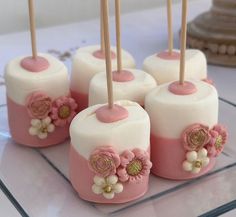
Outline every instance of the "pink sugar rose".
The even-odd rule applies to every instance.
[[[111,146],[103,146],[105,147],[100,147],[94,150],[90,156],[89,163],[89,168],[97,175],[103,177],[111,176],[116,174],[116,169],[120,164],[120,158],[119,156]]]
[[[149,159],[149,155],[147,152],[137,148],[131,151],[129,150],[124,151],[120,156],[121,162],[121,163],[117,171],[118,176],[120,181],[125,182],[127,181],[131,183],[135,183],[141,181],[144,177],[149,175],[152,164],[150,160]]]
[[[26,105],[28,113],[32,118],[42,119],[46,118],[51,110],[52,105],[52,101],[50,97],[48,97],[45,93],[41,92],[35,92],[33,93],[27,97],[26,101]]]
[[[197,151],[204,147],[205,145],[209,143],[211,137],[209,132],[209,128],[208,127],[201,124],[194,124],[190,126],[183,132],[182,137],[182,142],[185,149],[189,151]]]
[[[208,143],[206,147],[208,151],[208,155],[211,157],[216,157],[223,151],[225,143],[226,143],[228,136],[228,134],[226,128],[224,126],[217,124],[219,125],[215,125],[212,130],[210,130],[211,139],[209,143]]]
[[[52,111],[50,117],[52,118],[54,125],[62,127],[63,126],[70,123],[76,114],[75,110],[77,107],[77,105],[74,99],[69,97],[63,96],[55,100],[52,107]]]

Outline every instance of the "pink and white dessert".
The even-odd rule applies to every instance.
[[[106,67],[104,53],[101,52],[99,45],[85,47],[78,49],[78,50],[73,58],[72,67],[71,82],[70,86],[72,97],[75,99],[79,106],[77,111],[80,111],[88,107],[88,103],[89,85],[92,78],[96,73],[105,71]],[[123,67],[128,68],[135,68],[135,62],[133,57],[126,51],[122,50],[122,59]],[[117,67],[116,52],[116,47],[111,47],[111,51],[112,65],[114,71]]]
[[[71,143],[69,163],[71,183],[82,199],[98,203],[124,203],[138,198],[145,194],[148,188],[148,184],[150,169],[152,165],[150,161],[150,123],[148,115],[144,109],[139,104],[129,101],[117,101],[114,105],[113,109],[109,109],[107,105],[96,105],[88,108],[76,115],[71,124],[70,129]]]
[[[128,100],[133,101],[138,103],[142,106],[144,106],[144,99],[147,93],[156,87],[156,82],[154,78],[150,75],[142,70],[132,69],[125,69],[121,72],[113,71],[113,94],[114,100]],[[104,103],[108,101],[107,97],[106,80],[106,72],[100,72],[95,75],[92,79],[90,83],[89,94],[89,105],[92,105]]]
[[[36,60],[31,57],[18,57],[10,61],[7,65],[5,71],[5,77],[7,92],[8,117],[10,130],[12,137],[17,143],[33,147],[44,147],[57,144],[65,140],[69,135],[69,124],[75,115],[75,111],[77,107],[75,100],[70,97],[68,74],[65,65],[50,55],[46,54],[39,54]]]
[[[152,55],[148,57],[144,60],[143,66],[143,70],[152,75],[156,80],[157,84],[161,84],[173,81],[178,80],[179,76],[180,52],[179,50],[173,50],[172,55],[170,55],[168,51],[160,52],[162,53]],[[185,75],[186,79],[202,80],[207,78],[207,64],[205,55],[200,50],[192,49],[187,49],[185,53],[186,57],[186,73]]]
[[[177,82],[160,85],[146,96],[145,103],[145,107],[151,119],[151,159],[153,164],[152,171],[155,175],[170,179],[181,180],[191,179],[203,175],[213,168],[217,157],[222,151],[226,142],[227,136],[227,132],[224,126],[218,124],[218,95],[214,86],[202,81],[186,81],[183,86]]]

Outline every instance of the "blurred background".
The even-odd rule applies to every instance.
[[[66,24],[67,23],[78,22],[82,20],[95,19],[99,14],[99,4],[100,0],[35,0],[36,14],[36,18],[37,28],[58,25]],[[22,31],[28,29],[28,15],[27,0],[0,0],[0,34],[4,34],[12,32]],[[133,11],[148,9],[161,6],[166,4],[166,0],[122,0],[122,13],[125,13]],[[111,14],[115,13],[114,12],[113,8],[114,0],[110,0]],[[181,1],[179,0],[173,0],[174,3]]]

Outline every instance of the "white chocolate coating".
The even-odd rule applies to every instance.
[[[100,48],[99,44],[95,46],[90,46],[78,49],[74,57],[73,58],[72,64],[71,85],[71,89],[74,91],[80,92],[81,93],[88,94],[89,90],[89,85],[90,81],[95,74],[99,72],[105,71],[106,67],[105,63],[105,59],[100,59],[93,56],[94,52],[100,49]],[[122,50],[122,59],[123,67],[126,68],[135,68],[135,62],[133,57],[126,51]],[[114,71],[117,67],[117,62],[116,58],[112,60],[112,68]],[[111,46],[111,50],[115,53],[116,53],[116,48]]]
[[[114,100],[128,100],[136,102],[140,104],[140,105],[144,105],[144,99],[147,93],[149,92],[156,87],[156,82],[154,78],[152,76],[145,72],[141,70],[133,69],[124,69],[130,71],[135,76],[134,80],[126,82],[117,82],[113,81],[113,94]],[[89,106],[97,104],[106,103],[108,100],[107,94],[106,77],[106,73],[104,72],[100,72],[93,77],[90,83],[89,94]]]
[[[180,61],[178,60],[166,60],[161,58],[156,55],[158,54],[154,54],[154,55],[148,57],[144,60],[143,67],[144,71],[148,72],[150,74],[156,79],[157,83],[157,84],[161,84],[177,80],[179,79],[179,65]],[[185,75],[186,79],[192,79],[201,80],[207,78],[207,64],[205,55],[199,50],[193,49],[187,49],[186,52],[186,64]],[[177,50],[176,50],[174,51],[181,52]]]
[[[178,139],[185,128],[193,124],[198,123],[206,125],[212,128],[218,121],[218,95],[215,87],[205,82],[201,81],[190,81],[195,84],[198,90],[196,93],[189,95],[176,95],[172,93],[168,90],[168,84],[163,84],[159,86],[152,91],[146,96],[145,101],[145,108],[149,115],[151,122],[151,132],[156,136],[173,139]]]
[[[88,108],[76,115],[71,124],[70,129],[71,143],[78,152],[87,159],[88,159],[92,151],[96,148],[102,146],[111,145],[115,147],[118,153],[122,153],[124,150],[136,148],[147,150],[150,144],[150,122],[149,117],[145,110],[138,104],[130,101],[119,101],[115,103],[124,107],[128,110],[129,114],[128,118],[116,122],[110,123],[104,123],[97,120],[95,112],[102,105],[96,105]]]
[[[69,94],[69,84],[68,73],[67,69],[64,64],[52,56],[47,54],[38,54],[47,59],[50,65],[48,69],[40,72],[30,72],[21,67],[20,62],[25,56],[18,57],[10,61],[7,65],[5,69],[5,77],[7,92],[8,97],[12,99],[15,102],[21,105],[25,105],[25,101],[28,95],[35,91],[42,91],[48,94],[48,96],[54,99],[60,96],[64,96]]]

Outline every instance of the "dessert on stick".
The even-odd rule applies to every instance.
[[[185,60],[186,38],[186,26],[187,0],[182,0],[182,20],[180,68],[179,81],[163,84],[159,86],[154,90],[148,94],[145,100],[145,107],[151,120],[151,158],[153,165],[152,172],[156,175],[169,179],[182,180],[191,179],[202,175],[212,169],[215,163],[217,156],[222,152],[227,139],[227,133],[226,128],[218,123],[218,96],[215,87],[205,82],[198,80],[185,80]]]
[[[150,56],[145,59],[143,65],[143,69],[150,74],[157,80],[157,84],[161,84],[177,80],[179,73],[179,67],[180,51],[176,49],[173,49],[173,39],[172,16],[172,0],[167,0],[167,9],[168,31],[168,49],[157,54],[156,53]],[[202,80],[207,78],[207,67],[206,58],[204,54],[200,50],[192,49],[188,49],[186,52],[186,79]]]
[[[100,38],[101,40],[100,45],[93,45],[85,47],[79,48],[73,58],[72,63],[72,67],[71,82],[70,87],[72,96],[79,103],[78,112],[88,107],[88,101],[89,87],[90,81],[96,73],[100,72],[105,71],[106,66],[105,65],[104,40],[104,33],[102,21],[102,15],[100,15]],[[123,66],[129,68],[135,68],[135,61],[133,57],[126,51],[122,49],[121,51]],[[116,60],[117,56],[115,47],[111,47],[111,53],[112,65],[113,69],[117,68]],[[102,14],[102,7],[101,10]]]
[[[121,46],[121,36],[120,13],[120,0],[115,0],[115,4],[116,38],[116,49],[117,59],[116,57],[117,65],[117,69],[112,71],[112,77],[114,89],[113,94],[114,92],[114,99],[117,100],[124,100],[124,99],[133,101],[138,103],[143,106],[144,102],[145,95],[151,90],[156,87],[156,82],[154,78],[149,74],[141,70],[128,68],[125,68],[123,62]],[[107,102],[107,97],[105,84],[106,82],[106,72],[102,71],[104,72],[97,73],[92,79],[90,83],[89,90],[89,106]]]
[[[118,101],[113,104],[112,72],[110,48],[108,16],[108,0],[102,0],[103,6],[104,20],[106,67],[108,104],[101,104],[92,106],[77,114],[73,120],[70,127],[71,143],[69,160],[70,178],[71,183],[82,199],[98,203],[124,203],[139,198],[147,191],[150,169],[152,165],[149,158],[150,134],[150,123],[148,115],[144,109],[139,104],[129,101]]]
[[[69,126],[70,122],[76,113],[77,104],[70,96],[68,73],[65,65],[50,55],[46,54],[37,53],[35,28],[34,15],[34,4],[33,0],[29,0],[29,10],[30,26],[32,50],[32,56],[27,57],[23,56],[15,58],[8,63],[5,70],[5,77],[7,93],[8,118],[10,130],[12,137],[16,142],[27,146],[38,147],[44,147],[57,144],[65,140],[69,135]]]

